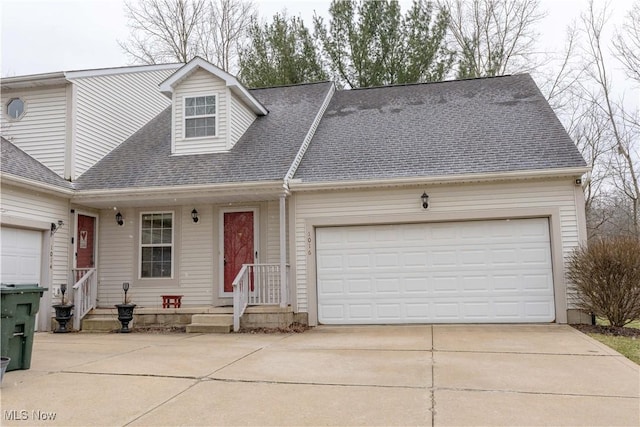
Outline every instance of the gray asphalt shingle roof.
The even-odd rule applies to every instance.
[[[300,146],[332,84],[328,82],[251,90],[251,94],[269,110],[269,115],[258,117],[234,147],[227,153],[171,156],[171,108],[165,110],[85,173],[75,183],[77,189],[84,190],[166,186],[282,180],[296,156]]]
[[[5,173],[51,185],[66,189],[72,189],[71,183],[65,180],[48,168],[14,145],[3,137],[0,137],[1,143],[1,152],[0,169]]]
[[[306,182],[321,182],[484,173],[576,167],[585,166],[585,161],[530,76],[525,74],[514,76],[340,91],[335,94],[294,177]]]

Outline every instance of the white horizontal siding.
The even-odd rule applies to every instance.
[[[514,183],[463,185],[445,185],[358,191],[333,191],[298,193],[294,196],[296,216],[295,227],[296,255],[295,259],[297,311],[305,312],[309,310],[308,302],[307,251],[306,220],[312,218],[339,218],[353,216],[382,217],[390,215],[424,215],[424,220],[428,221],[431,213],[455,213],[464,212],[471,215],[474,211],[520,209],[550,207],[559,208],[563,256],[566,262],[567,257],[578,244],[579,238],[573,183],[571,180],[559,181],[536,181]],[[425,189],[430,197],[428,212],[421,209],[420,196]],[[569,305],[572,299],[567,294]]]
[[[123,297],[122,282],[131,282],[129,294],[134,302],[142,307],[161,307],[161,294],[176,294],[183,295],[182,302],[184,306],[204,306],[220,303],[231,303],[219,299],[220,260],[219,255],[220,206],[206,205],[195,206],[198,211],[199,221],[194,224],[191,217],[192,204],[179,207],[143,208],[143,212],[164,211],[170,210],[175,212],[177,223],[174,248],[177,265],[177,281],[147,280],[141,281],[137,280],[138,269],[137,265],[138,259],[137,237],[139,233],[138,221],[140,209],[120,209],[126,224],[120,228],[115,221],[113,209],[100,211],[99,260],[99,287],[98,294],[100,307],[108,307],[121,302]],[[264,216],[260,221],[261,226],[259,240],[267,252],[267,259],[260,262],[279,262],[278,201],[260,204],[259,215]],[[242,206],[233,206],[240,210]]]
[[[191,215],[191,208],[185,206],[182,210],[181,222],[180,263],[180,280],[179,284],[180,294],[184,294],[183,303],[206,305],[212,304],[214,290],[214,286],[217,282],[217,273],[219,266],[214,243],[213,229],[217,222],[217,216],[211,206],[198,206],[198,213],[199,221],[194,224]]]
[[[256,118],[255,113],[251,110],[234,95],[232,93],[230,97],[231,110],[229,119],[230,123],[230,140],[229,149],[233,147],[251,125]]]
[[[115,212],[111,210],[100,211],[99,218],[98,253],[98,299],[97,303],[99,307],[108,307],[123,301],[122,282],[133,283],[134,275],[134,254],[136,228],[134,218],[135,212],[131,209],[120,209],[121,213],[125,222],[123,226],[119,226],[115,220]],[[134,303],[139,304],[137,298],[138,288],[132,286],[130,293],[134,298]]]
[[[226,86],[223,80],[202,69],[198,69],[178,85],[175,89],[173,95],[173,154],[183,155],[188,154],[197,154],[227,151],[227,131],[228,127],[227,116],[227,93]],[[217,99],[216,122],[216,136],[203,138],[184,138],[184,96],[204,96],[206,95],[215,95]]]
[[[49,288],[53,285],[68,283],[69,263],[68,244],[70,237],[70,213],[68,200],[62,199],[3,185],[0,194],[0,203],[2,207],[2,218],[8,217],[48,223],[56,223],[60,220],[64,221],[64,225],[57,230],[53,238],[50,283],[42,283],[41,286]],[[41,255],[46,258],[47,253]]]
[[[3,136],[8,139],[15,145],[62,177],[64,177],[65,161],[65,147],[67,127],[66,122],[67,96],[65,86],[55,88],[3,91],[1,95],[2,105],[2,112],[1,131]],[[10,119],[6,114],[6,106],[11,98],[21,98],[25,103],[25,112],[21,119],[15,120]]]
[[[75,89],[76,112],[75,121],[75,178],[83,173],[116,147],[171,104],[170,100],[159,91],[158,84],[167,78],[174,70],[161,70],[76,78],[72,79]]]

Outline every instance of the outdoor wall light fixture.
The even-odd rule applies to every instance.
[[[124,223],[122,214],[119,212],[117,212],[117,214],[115,216],[116,221],[119,226],[123,226]]]
[[[423,209],[427,209],[429,205],[428,206],[429,195],[425,192],[423,192],[423,193],[421,196],[422,205]]]
[[[64,223],[62,220],[58,220],[57,224],[52,222],[51,225],[50,230],[52,234],[53,235],[58,229],[64,225]]]
[[[191,216],[194,223],[197,223],[199,221],[198,212],[195,208],[191,211]]]

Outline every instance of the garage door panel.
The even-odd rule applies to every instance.
[[[8,227],[2,227],[0,234],[1,241],[0,256],[1,260],[0,267],[0,280],[4,283],[26,283],[31,284],[40,283],[42,232]]]
[[[341,227],[317,229],[318,288],[319,322],[324,323],[401,323],[424,322],[532,322],[551,321],[555,319],[548,222],[547,218],[524,220],[483,221],[456,223]]]

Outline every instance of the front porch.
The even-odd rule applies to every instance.
[[[136,307],[132,325],[133,329],[182,330],[189,333],[227,333],[232,330],[233,322],[233,307],[223,307],[203,306],[182,308]],[[261,306],[248,306],[240,321],[240,329],[273,328],[286,328],[295,323],[306,323],[306,319],[295,313],[290,306],[284,307],[277,305],[263,305]],[[81,322],[81,328],[83,332],[110,332],[121,328],[118,321],[117,308],[93,308]],[[210,326],[218,326],[218,328],[210,328]]]
[[[83,207],[76,207],[75,234],[76,268],[70,272],[67,300],[75,304],[74,330],[87,329],[85,316],[95,319],[116,319],[114,305],[123,302],[123,283],[129,283],[128,302],[136,304],[134,325],[199,325],[189,329],[206,329],[203,324],[219,323],[226,327],[227,320],[219,317],[230,316],[232,329],[237,331],[242,327],[287,327],[295,307],[295,295],[288,263],[293,251],[288,244],[289,222],[287,193],[283,191],[281,183],[268,183],[224,190],[216,189],[195,192],[178,189],[128,198],[119,193],[117,201],[110,197],[83,199]],[[255,307],[272,307],[270,317],[262,316],[262,322],[258,324]],[[92,218],[93,229],[79,224],[84,217]],[[80,249],[86,250],[88,256],[81,257]]]
[[[165,307],[164,303],[157,306],[137,306],[134,313],[133,327],[170,329],[185,327],[187,332],[237,332],[242,328],[285,328],[294,323],[306,323],[306,319],[297,319],[287,301],[289,277],[289,268],[281,269],[279,264],[244,264],[233,281],[233,305],[211,306]],[[73,276],[75,283],[72,288],[71,300],[75,305],[73,325],[75,330],[98,332],[108,332],[118,329],[117,308],[113,307],[99,307],[97,301],[97,274],[95,268],[89,269],[73,269]],[[158,303],[163,298],[159,294]]]

